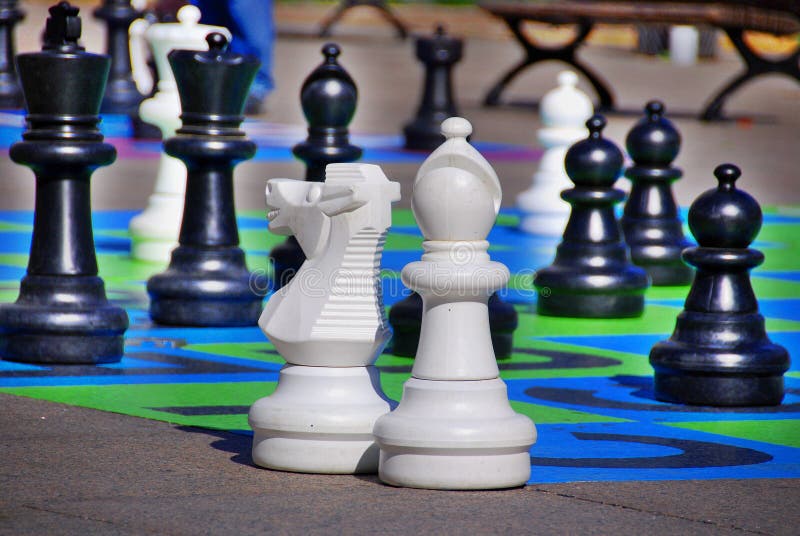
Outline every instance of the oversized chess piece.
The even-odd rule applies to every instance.
[[[588,96],[577,88],[578,77],[573,71],[562,71],[558,76],[558,87],[548,92],[542,99],[539,106],[542,127],[538,132],[538,140],[546,150],[533,177],[531,186],[517,197],[517,205],[521,213],[519,228],[524,232],[537,235],[558,237],[563,234],[570,211],[569,204],[561,198],[560,193],[572,186],[564,166],[564,161],[568,148],[588,134],[584,123],[593,115],[593,105]]]
[[[232,53],[227,50],[228,41],[222,33],[211,33],[208,37],[209,51],[175,50],[168,56],[177,84],[182,106],[182,126],[164,145],[167,153],[182,160],[188,169],[185,204],[178,245],[172,252],[171,261],[167,270],[150,278],[146,286],[151,299],[150,316],[157,323],[190,326],[232,326],[255,325],[261,310],[262,297],[257,292],[265,290],[266,284],[248,271],[243,250],[238,247],[239,241],[233,194],[233,169],[235,165],[254,156],[256,147],[239,128],[244,118],[242,114],[248,91],[260,63],[256,58]]]
[[[36,363],[87,364],[119,361],[123,354],[123,336],[129,322],[124,309],[110,304],[106,298],[103,280],[99,277],[93,240],[90,198],[90,177],[95,168],[111,164],[117,155],[114,147],[102,142],[98,114],[110,62],[109,57],[87,53],[77,42],[82,30],[77,8],[64,1],[50,8],[41,52],[22,54],[17,57],[21,81],[28,109],[27,124],[22,140],[10,148],[11,160],[32,168],[36,175],[36,196],[33,234],[28,266],[16,303],[0,305],[0,355],[3,359]]]
[[[765,320],[758,310],[758,302],[751,285],[749,271],[762,263],[764,259],[762,252],[748,247],[761,229],[762,213],[757,201],[734,185],[741,171],[731,164],[722,164],[714,170],[719,186],[701,194],[689,208],[689,227],[699,246],[686,249],[683,253],[684,260],[697,269],[683,310],[678,316],[674,332],[668,340],[657,343],[650,352],[650,362],[655,371],[655,395],[659,400],[689,404],[719,406],[755,406],[779,404],[784,396],[783,374],[789,368],[789,355],[786,349],[770,341],[765,330]]]
[[[332,164],[327,167],[325,183],[280,179],[270,180],[266,189],[271,232],[294,235],[308,258],[291,282],[272,295],[258,324],[288,364],[282,368],[275,394],[256,401],[249,412],[249,421],[254,433],[252,456],[256,464],[273,469],[318,473],[361,473],[378,471],[378,450],[371,433],[376,419],[389,411],[390,405],[380,388],[378,370],[372,365],[390,337],[381,302],[380,262],[386,234],[391,224],[391,203],[400,199],[400,184],[388,181],[378,166],[362,164]]]
[[[23,108],[25,104],[17,73],[16,66],[14,61],[15,49],[14,28],[24,17],[24,12],[17,7],[19,0],[0,0],[0,109],[16,109]]]
[[[131,65],[131,57],[128,31],[132,22],[141,17],[142,13],[133,7],[130,0],[103,0],[102,5],[94,11],[94,16],[104,22],[106,26],[106,53],[111,57],[111,67],[109,77],[101,107],[101,113],[127,114],[133,118],[138,115],[138,109],[143,97],[134,83]]]
[[[626,242],[630,249],[632,261],[646,270],[653,284],[657,286],[690,284],[693,270],[681,260],[681,252],[691,245],[684,236],[671,184],[682,176],[682,171],[671,164],[679,152],[681,140],[680,135],[671,122],[664,117],[664,105],[658,101],[650,101],[645,108],[646,116],[635,125],[626,137],[626,149],[635,163],[624,172],[633,184],[621,219],[621,223]]]
[[[376,421],[374,434],[380,448],[379,476],[382,481],[397,486],[443,489],[490,489],[523,485],[530,477],[529,449],[536,439],[536,429],[528,418],[514,412],[508,402],[506,386],[500,377],[491,342],[487,305],[488,297],[507,284],[509,273],[504,265],[490,260],[486,238],[494,223],[501,201],[500,183],[492,167],[466,140],[472,126],[463,118],[450,118],[443,123],[442,131],[447,141],[424,162],[415,178],[412,202],[413,211],[425,238],[421,261],[408,264],[402,271],[403,282],[422,296],[424,307],[422,332],[411,378],[405,383],[402,398],[396,410]]]
[[[441,134],[441,124],[445,119],[458,115],[454,99],[451,73],[454,65],[462,59],[463,41],[448,35],[443,26],[438,25],[433,36],[418,37],[416,41],[416,56],[424,64],[425,76],[422,98],[415,118],[403,128],[406,149],[432,151],[444,142],[444,138]]]
[[[222,33],[229,42],[232,34],[225,28],[198,24],[201,14],[195,6],[188,5],[181,8],[178,13],[178,23],[159,23],[151,25],[145,32],[145,38],[152,48],[159,77],[158,90],[153,97],[142,102],[139,112],[142,119],[159,127],[164,140],[171,138],[180,126],[181,103],[176,84],[167,56],[172,49],[203,51],[209,49],[205,38],[212,32]],[[176,246],[181,224],[187,171],[183,162],[165,153],[161,155],[153,194],[149,197],[146,209],[132,219],[129,226],[131,241],[131,254],[134,259],[163,263],[169,262],[172,249]]]
[[[595,115],[587,121],[586,125],[590,133],[588,138],[575,144],[569,149],[565,158],[565,168],[575,187],[562,193],[562,197],[573,207],[553,264],[538,271],[533,281],[538,293],[537,308],[539,314],[553,316],[602,318],[636,317],[643,313],[645,291],[649,283],[645,270],[631,264],[627,247],[622,238],[619,224],[614,213],[614,205],[624,199],[624,192],[613,187],[622,170],[623,155],[614,143],[602,137],[602,130],[607,123],[601,115]]]
[[[327,43],[321,48],[325,60],[311,72],[301,87],[300,98],[303,111],[309,126],[307,139],[293,147],[293,154],[306,165],[305,181],[321,182],[325,180],[325,169],[328,164],[353,162],[361,157],[362,149],[349,142],[348,126],[355,112],[358,97],[356,84],[337,60],[340,50],[337,44]],[[269,254],[273,267],[273,288],[278,289],[290,281],[300,268],[306,258],[295,237],[290,236],[286,241],[274,247]]]

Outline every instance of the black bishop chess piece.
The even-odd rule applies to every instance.
[[[227,50],[228,42],[223,34],[211,33],[207,38],[209,51],[174,50],[168,56],[177,84],[182,107],[182,126],[164,145],[166,153],[183,161],[188,169],[184,210],[178,246],[173,250],[169,267],[148,280],[147,289],[151,299],[150,316],[156,323],[187,326],[244,326],[256,324],[261,310],[262,295],[267,283],[247,270],[244,251],[240,248],[233,193],[233,169],[236,164],[254,156],[257,147],[240,128],[245,100],[260,63],[255,57],[235,54]]]
[[[441,124],[445,119],[459,115],[455,102],[451,75],[453,67],[462,59],[463,44],[462,40],[448,35],[443,26],[439,25],[432,36],[419,37],[416,41],[416,56],[424,64],[425,74],[422,98],[415,118],[404,127],[405,149],[432,151],[445,141],[441,131]]]
[[[14,28],[24,18],[24,12],[18,8],[18,0],[0,0],[0,109],[22,109],[25,104],[14,61],[15,50]]]
[[[632,262],[646,270],[654,286],[687,285],[691,282],[693,273],[691,268],[682,261],[681,252],[691,245],[684,235],[671,184],[682,176],[682,170],[671,165],[680,150],[681,138],[671,121],[664,117],[665,106],[659,101],[650,101],[645,108],[645,117],[638,122],[627,135],[626,148],[635,164],[626,170],[625,176],[631,180],[632,187],[621,218],[622,229],[631,254]]]
[[[85,52],[77,42],[82,32],[78,9],[65,1],[50,8],[41,52],[22,54],[17,57],[20,78],[28,109],[27,127],[22,140],[11,147],[10,156],[13,161],[31,168],[37,177],[33,234],[26,276],[22,279],[17,302],[0,306],[0,357],[7,360],[51,364],[93,364],[119,361],[123,354],[123,338],[129,319],[123,309],[107,302],[103,280],[99,276],[93,239],[90,197],[90,177],[95,168],[111,164],[117,158],[114,146],[104,143],[99,128],[99,109],[110,64],[109,57]]]
[[[790,359],[786,349],[770,341],[765,330],[765,321],[758,308],[758,302],[751,285],[749,271],[764,262],[763,253],[749,247],[761,228],[762,213],[757,201],[734,185],[741,171],[732,164],[722,164],[714,170],[719,186],[701,194],[690,207],[688,222],[698,246],[686,249],[682,257],[697,270],[683,310],[678,316],[674,332],[668,340],[657,343],[650,352],[650,363],[655,370],[654,388],[656,398],[663,401],[712,406],[759,406],[780,404],[784,395],[783,373],[788,370]]]
[[[321,50],[325,60],[310,73],[302,85],[300,95],[301,105],[308,124],[308,138],[293,148],[293,154],[306,165],[305,181],[320,182],[325,181],[325,169],[328,164],[353,162],[362,157],[362,149],[350,143],[348,127],[355,113],[358,95],[357,86],[349,74],[337,61],[341,49],[335,43],[326,43]],[[270,257],[273,267],[273,288],[278,289],[290,282],[305,260],[305,255],[294,237],[290,236],[287,240],[271,249]]]
[[[142,16],[141,12],[132,7],[131,0],[104,0],[101,6],[94,11],[94,16],[104,22],[106,26],[107,53],[111,59],[111,68],[101,108],[101,113],[125,114],[135,118],[138,114],[138,108],[144,97],[140,94],[133,80],[130,53],[129,28],[132,22]]]
[[[614,143],[602,137],[602,131],[607,122],[601,115],[595,115],[586,122],[590,137],[575,144],[568,150],[565,159],[565,170],[576,187],[563,191],[561,197],[571,205],[571,213],[552,265],[538,271],[533,281],[538,293],[537,310],[539,314],[551,316],[597,318],[620,318],[641,316],[644,308],[644,293],[649,284],[646,272],[631,263],[628,249],[622,238],[620,227],[614,212],[614,206],[624,198],[624,192],[613,187],[623,168],[623,155]]]

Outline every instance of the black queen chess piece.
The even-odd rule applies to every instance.
[[[21,281],[19,297],[15,303],[0,305],[0,356],[5,360],[55,364],[93,364],[119,361],[123,354],[123,338],[129,319],[123,309],[107,302],[103,280],[99,277],[93,238],[90,198],[90,177],[95,168],[111,164],[116,158],[116,148],[102,141],[98,113],[110,65],[109,57],[85,52],[77,42],[81,32],[79,10],[64,1],[50,8],[41,52],[22,54],[16,58],[28,112],[23,140],[10,148],[10,159],[35,170],[36,192],[33,234],[26,276]]]
[[[432,151],[445,141],[441,131],[441,124],[445,119],[459,115],[457,109],[453,93],[452,76],[452,68],[462,59],[463,41],[447,34],[443,26],[439,25],[432,36],[421,36],[416,41],[416,56],[424,64],[425,74],[422,98],[415,118],[404,127],[405,149]]]
[[[538,271],[533,281],[538,293],[537,310],[540,315],[568,317],[603,318],[639,317],[644,311],[644,294],[649,284],[646,272],[630,262],[630,257],[614,212],[614,206],[624,198],[624,192],[613,187],[623,168],[623,155],[614,143],[602,137],[602,131],[607,122],[601,115],[594,115],[585,123],[590,133],[588,138],[575,143],[567,152],[565,159],[565,170],[576,187],[563,191],[561,197],[571,205],[571,213],[552,265]]]
[[[681,252],[691,245],[684,235],[671,185],[682,176],[682,170],[671,165],[680,150],[681,136],[670,120],[664,117],[665,107],[660,101],[649,101],[645,108],[645,116],[631,129],[626,138],[626,149],[635,163],[625,171],[625,176],[631,180],[632,187],[620,221],[633,263],[646,270],[654,286],[687,285],[692,281],[693,270],[681,260]]]
[[[325,178],[325,169],[328,164],[354,162],[362,157],[362,148],[350,143],[348,126],[355,114],[358,96],[357,87],[350,75],[339,63],[337,59],[341,52],[339,46],[333,43],[326,43],[321,49],[325,60],[313,70],[305,80],[300,91],[301,105],[308,124],[308,135],[306,140],[293,147],[293,154],[306,165],[305,181],[323,182]],[[273,288],[278,289],[287,284],[299,270],[306,258],[296,239],[291,236],[271,250],[270,257],[273,268]]]
[[[678,315],[674,332],[668,340],[657,343],[650,352],[650,363],[655,370],[654,387],[656,398],[663,401],[712,406],[759,406],[780,404],[784,395],[783,373],[788,370],[790,359],[786,349],[770,341],[765,330],[765,321],[758,309],[758,302],[751,285],[749,271],[764,262],[764,254],[749,247],[761,228],[762,212],[756,200],[734,185],[741,171],[732,164],[722,164],[714,170],[719,186],[700,195],[690,207],[688,224],[699,246],[685,249],[683,259],[697,269],[682,312]]]
[[[256,324],[261,310],[262,297],[259,292],[265,290],[267,283],[247,269],[244,251],[240,248],[233,193],[233,169],[235,165],[254,156],[256,147],[240,128],[245,99],[260,63],[255,57],[235,54],[229,51],[227,39],[220,32],[207,35],[208,51],[173,50],[168,56],[177,84],[182,107],[182,126],[164,145],[166,153],[183,161],[188,169],[184,209],[178,245],[172,252],[168,269],[150,278],[146,286],[150,297],[150,316],[156,323],[189,326],[244,326]]]
[[[15,49],[14,28],[24,17],[24,12],[18,8],[18,0],[0,0],[0,109],[20,109],[24,107],[24,100],[17,73],[16,66],[14,61]]]

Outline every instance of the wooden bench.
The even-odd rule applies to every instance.
[[[721,120],[724,103],[745,82],[765,74],[778,73],[789,76],[800,82],[800,45],[791,53],[779,59],[769,58],[750,47],[744,38],[745,31],[764,32],[780,36],[800,33],[800,0],[693,1],[618,1],[568,0],[564,1],[525,2],[487,1],[479,2],[480,7],[504,21],[525,51],[525,57],[502,76],[486,95],[483,103],[488,106],[499,105],[502,93],[514,78],[527,68],[542,61],[558,60],[566,63],[583,73],[598,94],[600,109],[610,111],[614,109],[614,99],[606,84],[587,66],[576,58],[576,51],[585,40],[596,23],[617,24],[639,24],[652,23],[672,25],[705,25],[721,29],[727,34],[745,64],[745,70],[730,81],[712,97],[700,115],[703,120]],[[525,22],[536,22],[557,25],[575,25],[577,29],[573,39],[558,48],[544,47],[533,41],[523,28]]]

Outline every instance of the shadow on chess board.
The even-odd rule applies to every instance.
[[[649,347],[670,335],[688,287],[665,287],[648,289],[646,313],[640,318],[609,320],[553,318],[534,315],[536,297],[530,282],[534,269],[550,263],[556,241],[522,234],[516,230],[516,214],[504,211],[490,237],[492,257],[508,265],[513,275],[504,298],[514,303],[521,315],[512,357],[499,363],[514,409],[534,419],[540,436],[531,450],[532,482],[798,477],[800,473],[800,365],[796,361],[786,376],[787,395],[779,407],[718,409],[667,404],[653,399]],[[126,335],[126,354],[120,363],[95,366],[40,366],[0,361],[0,392],[82,406],[190,426],[248,434],[247,411],[254,401],[273,392],[283,361],[258,328],[180,328],[155,326],[149,321],[144,283],[163,267],[130,260],[127,226],[133,212],[96,212],[94,222],[98,259],[110,298],[128,309],[131,325]],[[795,355],[800,343],[800,209],[766,209],[764,227],[755,246],[765,252],[767,262],[753,274],[753,282],[771,338]],[[31,212],[0,212],[0,298],[4,303],[15,300],[19,281],[25,271],[32,227]],[[389,307],[408,292],[398,280],[401,267],[420,256],[422,238],[409,211],[397,210],[383,259],[384,303]],[[240,233],[251,270],[268,269],[268,250],[284,238],[270,234],[262,212],[240,213]],[[386,352],[378,360],[383,388],[389,397],[398,400],[414,361]]]

